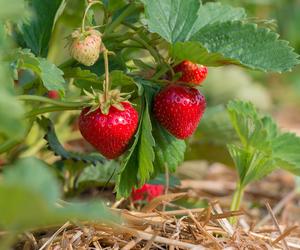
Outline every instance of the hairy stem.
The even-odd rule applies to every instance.
[[[232,211],[236,211],[240,209],[241,202],[244,194],[244,187],[239,183],[236,188],[232,201],[230,209]],[[236,224],[237,220],[237,218],[236,217],[233,217],[229,219],[232,224]]]
[[[103,84],[104,95],[105,103],[108,99],[108,94],[110,89],[109,78],[109,68],[108,55],[108,51],[105,47],[103,54],[104,58],[105,70],[105,80]]]
[[[52,99],[45,97],[33,95],[19,95],[18,98],[19,100],[24,101],[36,101],[49,104],[55,105],[61,107],[77,108],[81,108],[86,104],[82,102],[66,102]]]
[[[51,112],[63,111],[70,110],[78,110],[82,109],[82,106],[75,107],[71,107],[53,106],[47,106],[49,107],[45,107],[38,109],[37,109],[30,111],[25,114],[25,118],[31,118],[38,115]]]
[[[93,2],[89,3],[85,11],[82,21],[82,25],[81,30],[83,34],[85,31],[85,23],[86,17],[90,8],[94,5],[97,4],[101,4],[101,5],[103,4],[99,1],[91,1]]]

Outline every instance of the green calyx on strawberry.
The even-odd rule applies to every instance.
[[[206,107],[206,103],[205,98],[197,89],[182,85],[170,84],[158,92],[154,100],[154,115],[158,122],[167,130],[178,139],[185,139],[193,134],[197,127],[204,112]]]
[[[100,109],[103,114],[107,115],[109,112],[111,106],[121,111],[125,110],[124,109],[123,103],[125,102],[129,103],[128,100],[131,96],[127,93],[121,93],[119,89],[115,89],[108,91],[107,95],[104,93],[100,91],[96,93],[92,88],[92,93],[88,92],[89,91],[84,90],[84,92],[89,99],[88,103],[90,108],[90,112],[92,112],[98,109]]]
[[[69,48],[71,56],[76,60],[82,64],[86,66],[90,66],[94,64],[98,59],[100,54],[103,50],[105,48],[103,44],[102,45],[101,33],[98,31],[94,29],[89,29],[83,32],[78,29],[78,30],[74,31],[71,36],[71,43]]]
[[[102,93],[86,93],[91,100],[90,106],[83,109],[79,118],[79,129],[83,137],[104,156],[109,159],[115,159],[125,152],[131,140],[134,135],[138,125],[138,113],[127,100],[129,96],[122,97],[126,94],[119,93],[121,92],[117,89],[108,92],[108,96],[106,96]]]

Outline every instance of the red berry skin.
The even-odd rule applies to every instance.
[[[177,80],[180,82],[189,83],[195,85],[200,85],[206,78],[208,71],[207,67],[200,65],[202,66],[198,66],[198,65],[186,60],[174,67],[174,72],[176,73],[181,72],[181,77]]]
[[[164,187],[163,185],[155,184],[144,184],[141,188],[137,189],[133,189],[132,192],[131,196],[133,201],[138,201],[147,200],[148,202],[157,197],[164,194]]]
[[[131,104],[126,102],[122,102],[124,109],[123,111],[111,106],[107,115],[103,114],[100,109],[98,109],[88,114],[89,108],[83,109],[80,115],[79,120],[79,129],[83,137],[93,146],[104,156],[109,159],[114,159],[120,156],[126,150],[131,139],[135,133],[138,125],[138,115],[137,111],[133,108]]]
[[[159,123],[174,136],[179,139],[184,139],[192,135],[196,129],[205,110],[206,106],[206,101],[204,96],[197,89],[186,86],[180,85],[176,85],[172,84],[164,88],[155,96],[154,103],[154,115]]]
[[[54,99],[60,99],[60,95],[59,95],[58,91],[54,90],[50,90],[50,92],[49,90],[47,94],[49,98]]]

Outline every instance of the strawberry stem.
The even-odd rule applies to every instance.
[[[105,47],[103,53],[104,58],[105,72],[105,81],[103,83],[104,99],[104,100],[106,103],[109,97],[108,96],[110,88],[109,79],[109,68],[108,55],[108,51]]]
[[[38,101],[38,102],[50,104],[61,107],[73,108],[77,108],[82,107],[86,104],[82,102],[68,102],[56,100],[45,97],[33,95],[19,95],[17,98],[22,101]]]
[[[96,4],[101,4],[101,5],[103,4],[99,1],[93,1],[89,3],[85,11],[82,21],[82,25],[81,29],[83,34],[85,31],[85,22],[87,14],[89,10],[92,6]]]

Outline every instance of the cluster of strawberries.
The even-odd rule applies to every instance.
[[[161,126],[178,139],[185,139],[193,134],[196,129],[205,110],[206,104],[205,97],[195,87],[199,86],[205,79],[208,73],[206,66],[200,66],[186,60],[177,65],[173,66],[173,72],[180,77],[160,90],[154,98],[153,111],[154,116]],[[139,119],[138,113],[126,99],[122,98],[122,94],[117,91],[108,92],[104,95],[95,96],[100,104],[99,106],[83,108],[79,118],[79,128],[82,136],[102,154],[109,159],[115,159],[125,152],[136,131]],[[70,46],[70,55],[79,62],[87,66],[93,65],[98,59],[100,54],[105,51],[105,47],[102,42],[101,33],[92,29],[85,31],[76,30],[72,35],[72,40]],[[137,200],[141,199],[146,192],[149,200],[163,192],[163,187],[147,184],[140,189],[133,191],[133,199]],[[51,90],[48,94],[49,97],[55,99],[59,98],[58,93]],[[104,113],[102,108],[103,104],[106,108]]]
[[[174,84],[170,84],[160,90],[154,99],[153,112],[155,117],[160,124],[173,135],[180,139],[184,139],[192,135],[196,128],[204,112],[206,105],[205,97],[194,86],[200,85],[207,75],[207,68],[204,66],[200,66],[188,61],[184,61],[174,67],[174,72],[181,73],[181,77]],[[92,112],[87,108],[82,111],[79,120],[79,128],[84,138],[98,150],[101,154],[110,159],[118,158],[126,149],[136,131],[138,123],[138,113],[129,102],[121,102],[123,109],[121,110],[115,107],[111,106],[108,114],[103,114],[99,109]]]

